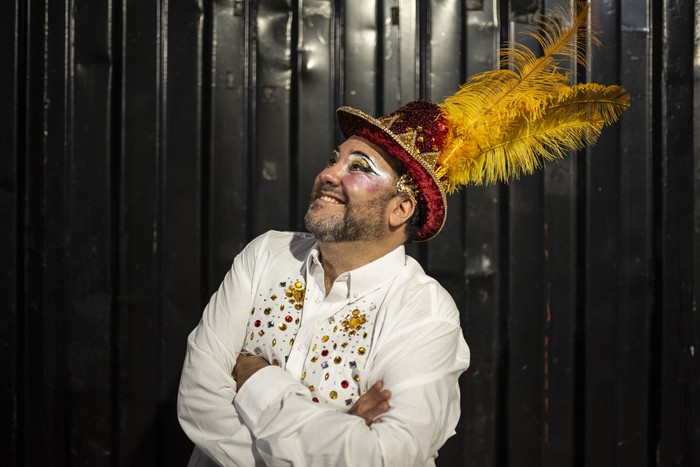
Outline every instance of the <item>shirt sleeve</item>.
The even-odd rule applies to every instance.
[[[268,367],[259,371],[248,380],[234,400],[243,421],[252,431],[258,452],[269,466],[301,465],[310,466],[357,465],[416,466],[432,465],[439,449],[453,433],[460,414],[458,376],[468,367],[469,352],[458,324],[437,320],[410,327],[383,344],[374,359],[369,375],[369,385],[383,379],[385,388],[391,390],[390,410],[382,416],[382,423],[375,423],[368,427],[362,418],[323,407],[311,401],[309,391],[280,368]]]
[[[222,465],[247,466],[255,464],[255,454],[250,430],[243,425],[232,402],[236,394],[236,388],[232,373],[237,357],[243,345],[251,302],[251,280],[258,240],[253,242],[236,257],[232,267],[205,309],[198,325],[188,337],[186,355],[180,381],[177,407],[179,421],[185,433],[206,455]]]

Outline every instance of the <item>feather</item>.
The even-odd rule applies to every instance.
[[[569,28],[563,29],[554,17],[545,18],[537,23],[534,29],[526,33],[538,41],[544,53],[539,57],[525,45],[515,43],[502,50],[501,68],[476,75],[467,81],[456,94],[445,99],[440,108],[448,123],[450,130],[437,162],[436,173],[449,194],[463,185],[509,181],[540,167],[543,161],[563,157],[570,151],[594,143],[604,126],[613,123],[629,105],[629,97],[621,86],[608,86],[592,83],[570,86],[571,73],[559,65],[562,60],[575,60],[581,64],[586,65],[586,44],[599,42],[587,32],[589,5],[581,4],[580,11]]]

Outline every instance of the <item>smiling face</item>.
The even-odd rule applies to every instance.
[[[319,241],[330,242],[368,241],[380,238],[389,231],[389,202],[397,196],[396,189],[397,174],[389,162],[389,156],[383,154],[379,148],[359,137],[351,137],[338,147],[331,155],[327,167],[316,177],[311,196],[310,205],[305,218],[306,227]]]

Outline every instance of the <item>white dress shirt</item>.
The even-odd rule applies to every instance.
[[[438,450],[453,433],[460,414],[458,377],[469,365],[469,351],[460,330],[458,310],[449,294],[400,247],[371,263],[340,275],[327,295],[316,242],[311,234],[270,231],[254,240],[238,255],[220,287],[205,309],[200,323],[190,335],[179,389],[178,414],[183,429],[197,447],[189,465],[210,465],[211,459],[224,466],[280,465],[317,466],[432,466]],[[362,418],[345,413],[370,386],[380,379],[391,392],[390,410],[380,417],[382,422],[367,426]],[[242,349],[261,356],[273,364],[250,377],[237,395],[231,372]]]

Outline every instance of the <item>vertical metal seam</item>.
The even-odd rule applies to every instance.
[[[426,99],[431,99],[430,91],[430,71],[431,67],[430,46],[430,36],[431,32],[430,21],[431,10],[429,1],[425,0],[417,0],[417,7],[418,33],[416,36],[418,44],[417,45],[418,50],[416,67],[418,74],[416,94],[421,98]]]
[[[292,9],[291,13],[292,17],[290,44],[290,60],[291,72],[289,136],[289,161],[288,196],[290,217],[289,222],[292,230],[300,230],[300,223],[298,218],[299,180],[299,153],[300,127],[299,122],[300,102],[300,89],[301,69],[303,57],[303,50],[300,54],[300,49],[303,45],[303,0],[292,0],[291,5]]]
[[[415,87],[415,94],[420,98],[429,99],[429,80],[428,76],[430,67],[429,50],[429,39],[430,6],[428,0],[417,0],[416,7],[417,34],[415,35],[416,49],[417,50],[415,68],[417,75],[417,79],[414,79]],[[426,242],[420,242],[418,245],[418,259],[421,264],[430,275],[429,260],[429,251]],[[399,66],[399,75],[401,75],[401,69]],[[401,53],[399,53],[399,58],[401,57]]]
[[[588,197],[587,180],[587,167],[584,149],[576,153],[576,224],[583,227],[576,230],[577,234],[576,269],[577,273],[576,288],[577,305],[575,310],[574,367],[573,377],[574,381],[574,400],[579,402],[574,405],[573,440],[575,467],[583,467],[586,463],[586,445],[585,441],[586,425],[586,363],[587,359],[586,352],[587,347],[586,332],[587,288],[588,290],[587,271],[588,241],[587,228]],[[586,76],[586,68],[578,62],[575,66],[577,71],[576,76]]]
[[[509,232],[510,224],[509,211],[510,207],[508,186],[503,184],[499,186],[500,212],[499,220],[500,232],[500,268],[502,272],[499,285],[501,293],[500,300],[499,334],[504,338],[504,344],[498,360],[499,374],[499,382],[497,386],[497,399],[496,410],[500,412],[496,414],[497,425],[496,432],[497,447],[502,445],[503,449],[496,449],[494,462],[498,465],[509,465],[509,425],[508,421],[509,405],[508,391],[509,379],[509,365],[510,361],[508,339],[510,301],[510,247],[509,236],[503,233]],[[500,23],[498,27],[499,35],[499,46],[510,39],[510,0],[493,0],[494,7],[497,11],[494,17]]]
[[[247,227],[246,238],[249,239],[255,230],[257,199],[255,185],[257,170],[256,155],[257,139],[256,123],[257,115],[256,97],[257,77],[257,26],[256,22],[258,1],[252,1],[246,5],[244,14],[245,20],[245,33],[244,57],[245,105],[244,126],[248,141],[247,148],[247,171],[248,177],[247,190],[248,208],[246,213],[247,217]]]
[[[211,262],[211,214],[210,210],[211,194],[211,186],[209,179],[211,172],[212,146],[212,87],[216,85],[215,81],[214,62],[215,22],[213,16],[213,2],[199,0],[200,6],[200,11],[203,11],[203,19],[201,35],[200,64],[200,122],[201,154],[199,184],[200,196],[200,253],[200,308],[202,310],[212,286],[209,282],[209,273]]]
[[[664,13],[666,8],[666,2],[651,1],[651,31],[653,31],[651,41],[652,55],[652,89],[657,91],[652,93],[651,100],[652,154],[656,155],[652,160],[652,253],[653,262],[652,269],[652,315],[650,321],[651,329],[657,330],[650,342],[649,389],[649,449],[648,456],[656,463],[660,462],[662,435],[660,410],[662,406],[662,379],[663,318],[664,282],[663,257],[663,188],[664,184],[663,173],[663,117],[665,113],[664,99],[665,91],[663,85],[664,35],[666,34]],[[656,61],[653,57],[660,57]]]
[[[154,225],[154,237],[153,252],[155,256],[155,275],[154,288],[156,292],[155,303],[157,308],[156,319],[156,326],[158,338],[158,356],[156,368],[157,398],[162,407],[163,381],[163,344],[164,339],[163,330],[164,313],[163,306],[164,301],[162,283],[164,265],[163,254],[163,227],[165,223],[165,202],[167,159],[167,100],[168,62],[168,17],[169,7],[168,0],[159,0],[157,19],[158,23],[157,72],[158,99],[156,108],[157,116],[156,141],[157,147],[156,151],[157,165],[156,170],[157,176],[156,185],[156,213]],[[157,428],[156,443],[156,461],[160,465],[163,459],[163,440],[161,435],[166,419],[161,409],[157,409],[155,416],[155,424]]]
[[[657,247],[656,234],[658,234],[656,216],[657,211],[655,201],[658,190],[655,161],[653,156],[656,152],[658,140],[655,136],[654,114],[656,89],[658,89],[656,81],[655,63],[652,58],[647,67],[645,78],[649,86],[646,91],[645,98],[646,102],[645,111],[649,118],[647,129],[651,130],[651,160],[647,161],[646,166],[648,173],[646,202],[648,207],[647,222],[650,237],[646,246],[648,255],[647,278],[650,289],[647,329],[645,339],[648,344],[648,358],[646,375],[648,392],[646,405],[647,417],[647,426],[645,431],[646,441],[646,458],[649,466],[656,464],[656,431],[661,422],[658,416],[658,396],[656,375],[660,366],[658,358],[658,349],[654,350],[659,340],[655,340],[655,329],[659,329],[655,322],[657,314],[656,309],[659,303],[658,296],[659,289],[654,278],[656,274]],[[655,42],[659,36],[652,33],[655,13],[653,4],[658,2],[647,1],[645,6],[646,14],[646,22],[645,48],[654,58]]]
[[[344,21],[345,9],[343,0],[334,0],[333,5],[334,9],[331,24],[332,32],[330,36],[333,42],[331,46],[332,50],[330,71],[333,75],[332,84],[333,82],[332,100],[329,112],[329,117],[331,121],[335,122],[335,109],[343,105],[344,87]],[[333,137],[330,141],[337,142],[340,138],[340,132],[336,124],[332,128]]]
[[[74,80],[75,58],[74,38],[75,34],[75,9],[74,0],[64,0],[63,31],[63,106],[62,110],[63,118],[62,127],[63,147],[61,152],[62,160],[62,184],[60,192],[61,200],[61,241],[63,249],[61,256],[62,262],[59,267],[63,276],[60,295],[58,300],[61,305],[72,311],[71,294],[66,288],[73,286],[70,267],[71,253],[70,216],[72,208],[71,189],[74,149],[73,133],[74,121],[74,108],[73,101],[75,94]],[[61,387],[66,391],[61,396],[62,411],[64,415],[63,422],[63,436],[65,440],[64,452],[66,465],[71,465],[71,452],[73,447],[72,430],[72,410],[71,405],[73,392],[71,386],[72,368],[69,364],[70,356],[68,335],[65,331],[65,320],[56,323],[60,328],[57,348],[61,350],[57,363],[58,372],[61,376]]]
[[[43,5],[42,30],[42,42],[41,46],[42,56],[42,103],[43,107],[41,112],[42,120],[41,154],[42,158],[40,182],[41,188],[40,200],[41,204],[38,209],[41,213],[41,219],[45,222],[47,209],[46,206],[46,192],[45,188],[46,178],[46,166],[44,161],[48,155],[48,143],[49,127],[47,105],[49,98],[48,81],[49,70],[48,55],[49,19],[49,0],[44,0]],[[42,262],[45,263],[45,256],[43,247],[45,236],[44,228],[45,224],[43,224],[38,228],[37,243],[41,249],[41,256]],[[39,284],[42,293],[41,302],[42,305],[45,298],[44,281],[44,264],[40,270],[42,276]],[[45,352],[45,342],[42,335],[41,352]],[[44,316],[40,316],[38,320],[43,325]]]
[[[110,319],[110,388],[111,450],[110,465],[115,467],[119,465],[120,450],[119,441],[120,414],[119,393],[120,386],[119,369],[119,328],[121,321],[121,266],[120,262],[121,246],[120,229],[122,221],[120,202],[122,193],[121,186],[121,169],[123,162],[123,148],[121,135],[124,87],[123,70],[123,16],[124,0],[109,0],[108,42],[110,49],[110,71],[109,78],[110,96],[109,127],[110,149],[110,192],[111,226],[110,259],[111,263],[110,274],[110,285],[112,289],[110,301],[111,314]]]
[[[385,75],[384,60],[386,41],[385,42],[384,19],[384,0],[377,0],[375,6],[376,22],[376,39],[377,41],[375,55],[376,68],[375,95],[375,111],[377,115],[383,115],[386,111],[384,107],[384,85]]]
[[[17,343],[16,364],[17,372],[15,416],[17,421],[16,448],[16,458],[19,465],[23,465],[25,458],[26,434],[25,413],[26,361],[27,357],[25,350],[26,341],[25,337],[26,327],[27,303],[26,299],[28,279],[27,228],[26,201],[28,185],[27,181],[28,167],[27,134],[29,130],[28,111],[29,101],[28,82],[29,76],[29,9],[28,2],[15,0],[15,84],[15,106],[17,113],[15,129],[16,145],[15,155],[17,171],[16,238],[17,236],[16,283],[16,337]]]

